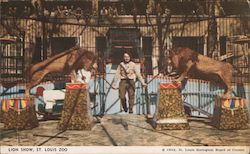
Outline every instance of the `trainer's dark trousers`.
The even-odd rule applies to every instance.
[[[126,99],[125,94],[126,96],[126,92],[128,92],[129,104],[129,111],[132,112],[133,110],[134,101],[135,91],[135,81],[132,79],[122,79],[119,84],[119,97],[122,105],[125,112],[127,112],[127,108]]]

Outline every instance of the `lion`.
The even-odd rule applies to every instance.
[[[233,67],[232,65],[226,62],[221,62],[200,54],[196,52],[191,49],[182,47],[177,47],[179,48],[174,48],[170,50],[169,51],[170,66],[171,64],[176,70],[179,75],[179,77],[174,81],[177,82],[181,82],[186,76],[191,78],[211,81],[221,86],[225,89],[224,94],[225,97],[230,97],[232,92],[232,85]]]
[[[67,75],[70,75],[71,77],[72,82],[75,82],[76,78],[76,70],[85,68],[84,69],[89,71],[92,69],[97,69],[96,58],[95,54],[92,52],[78,47],[74,47],[70,49],[59,54],[53,56],[47,59],[32,66],[25,71],[25,77],[24,77],[29,84],[26,86],[25,91],[25,97],[29,97],[30,95],[30,90],[35,86],[39,84],[47,74],[52,73],[59,73],[61,72]],[[9,84],[2,83],[3,86],[9,88],[15,86],[18,82],[19,81],[15,81]]]

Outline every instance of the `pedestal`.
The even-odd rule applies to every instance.
[[[225,98],[218,96],[217,96],[215,100],[216,100],[215,104],[213,117],[212,121],[212,125],[219,129],[225,130],[230,129],[247,129],[248,127],[248,114],[247,103],[246,99],[238,97]]]
[[[163,129],[172,130],[179,130],[190,129],[189,124],[186,117],[183,103],[182,102],[180,90],[180,85],[173,83],[160,83],[159,87],[160,87],[158,95],[158,99],[156,109],[156,111],[153,118],[153,127],[157,130],[165,130]]]
[[[34,99],[32,98],[12,98],[10,99],[6,99],[2,100],[1,105],[2,103],[3,118],[4,128],[7,129],[31,129],[36,127],[39,126],[37,116],[36,118],[35,106],[33,102]]]
[[[58,129],[63,130],[67,130],[65,129],[72,130],[91,130],[93,123],[93,117],[91,113],[90,103],[88,93],[87,85],[85,84],[75,84],[70,83],[66,84],[66,92],[65,99],[63,107],[62,116],[60,121],[58,125]]]

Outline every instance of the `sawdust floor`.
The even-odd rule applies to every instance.
[[[243,130],[228,130],[224,131],[216,129],[203,119],[193,118],[189,119],[190,130],[172,130],[156,131],[152,128],[151,124],[147,122],[147,118],[142,115],[121,114],[119,115],[106,115],[101,118],[96,118],[96,122],[91,131],[82,131],[68,130],[63,132],[56,129],[58,120],[39,121],[39,127],[29,130],[15,131],[17,130],[3,130],[3,123],[0,123],[0,128],[1,132],[0,137],[0,145],[13,146],[36,146],[40,145],[47,146],[116,146],[188,146],[236,146],[234,145],[243,146],[250,146],[250,124],[249,129]]]

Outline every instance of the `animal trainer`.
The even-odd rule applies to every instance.
[[[140,70],[136,68],[136,64],[135,63],[131,61],[131,53],[127,51],[126,50],[123,54],[123,61],[118,65],[116,73],[113,81],[111,86],[112,86],[113,89],[119,89],[119,95],[120,101],[125,112],[127,112],[128,110],[126,100],[126,91],[128,94],[129,101],[128,99],[129,104],[129,113],[132,114],[133,112],[134,101],[135,91],[135,80],[137,76],[140,82],[141,82],[143,87],[146,87],[147,85],[144,81],[144,80],[140,73]],[[119,88],[116,88],[116,84],[118,80],[120,80],[119,84]]]

